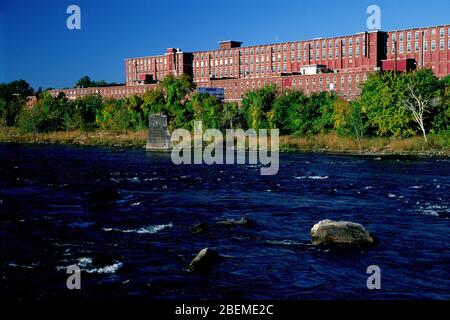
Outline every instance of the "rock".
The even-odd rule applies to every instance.
[[[203,248],[192,261],[189,266],[190,271],[195,272],[205,272],[217,262],[219,258],[219,256],[215,250],[210,248]]]
[[[203,223],[200,223],[196,224],[191,227],[191,232],[195,234],[200,234],[207,233],[209,229],[208,225],[207,224],[202,222]]]
[[[245,217],[241,217],[241,218],[237,220],[235,219],[230,219],[219,221],[216,223],[217,225],[230,227],[233,226],[250,226],[254,223],[249,218]]]
[[[375,238],[360,224],[344,221],[323,220],[313,226],[310,233],[311,235],[311,240],[313,245],[330,244],[365,245],[371,245],[375,244]]]

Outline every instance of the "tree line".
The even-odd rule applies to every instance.
[[[203,120],[203,128],[215,128],[223,130],[229,128],[255,129],[264,128],[272,129],[277,127],[283,135],[312,135],[334,131],[339,135],[358,138],[376,136],[408,137],[420,134],[439,133],[449,135],[450,115],[450,76],[439,80],[430,69],[422,69],[414,72],[397,74],[389,72],[373,73],[362,86],[362,93],[357,100],[349,101],[342,99],[332,92],[315,93],[308,96],[297,90],[289,90],[279,91],[275,85],[270,85],[247,92],[243,98],[241,107],[236,103],[222,102],[212,95],[196,93],[195,85],[188,76],[167,76],[154,90],[146,92],[143,96],[134,96],[117,100],[94,95],[68,100],[63,93],[54,98],[47,92],[40,93],[34,108],[25,108],[26,97],[33,94],[33,90],[25,81],[21,80],[6,84],[0,84],[0,122],[4,125],[17,127],[21,133],[35,133],[52,131],[89,130],[102,129],[120,132],[145,129],[148,125],[148,115],[153,114],[167,114],[170,129],[183,128],[192,129],[194,120]]]

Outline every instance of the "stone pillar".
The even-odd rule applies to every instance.
[[[172,149],[173,145],[171,141],[171,136],[168,129],[167,124],[167,116],[163,115],[149,115],[149,129],[146,147],[146,150],[155,151],[169,151]]]

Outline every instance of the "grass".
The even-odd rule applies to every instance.
[[[450,156],[450,147],[445,137],[437,135],[432,135],[428,136],[428,144],[424,141],[423,137],[419,136],[402,139],[398,138],[380,137],[363,138],[359,143],[355,138],[338,136],[334,133],[303,137],[289,136],[284,136],[280,138],[280,149],[287,151],[326,152],[351,153],[374,154],[422,154]]]
[[[137,131],[131,131],[123,133],[116,133],[102,130],[87,132],[78,130],[72,131],[64,131],[33,134],[19,134],[15,128],[10,128],[0,127],[0,142],[25,143],[61,144],[91,145],[123,147],[142,147],[145,145],[147,137],[147,130]]]
[[[450,144],[448,135],[428,135],[428,145],[421,136],[412,137],[404,139],[397,138],[379,137],[363,138],[359,144],[356,139],[349,137],[342,137],[333,133],[310,136],[284,136],[280,137],[280,151],[324,152],[345,153],[378,154],[414,154],[450,156]],[[119,147],[133,147],[142,148],[145,146],[147,137],[147,130],[135,131],[130,131],[122,133],[116,133],[108,131],[100,130],[88,132],[80,131],[68,131],[31,134],[20,134],[15,128],[7,127],[0,127],[0,142],[23,143],[68,144]]]

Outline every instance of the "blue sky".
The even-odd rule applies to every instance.
[[[219,2],[202,0],[178,1],[129,0],[125,1],[105,0],[38,1],[0,0],[0,82],[7,82],[21,78],[27,80],[34,88],[61,87],[71,86],[85,74],[96,80],[124,82],[124,59],[128,57],[162,54],[167,47],[178,47],[185,51],[213,49],[218,46],[217,41],[231,39],[243,41],[245,45],[271,43],[276,41],[305,40],[317,37],[347,35],[366,30],[367,8],[370,4],[379,5],[382,11],[382,30],[390,30],[421,26],[449,24],[450,0],[371,0],[323,0],[319,1],[269,0],[228,0]],[[67,6],[75,4],[81,8],[81,30],[68,30],[66,26]]]

